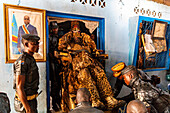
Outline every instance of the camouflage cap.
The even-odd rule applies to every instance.
[[[115,77],[119,77],[121,74],[121,72],[126,66],[124,62],[121,62],[117,64],[112,67],[111,69],[113,72],[113,76]]]
[[[126,67],[121,71],[122,75],[123,75],[127,73],[132,70],[135,70],[136,72],[136,67],[132,65],[130,65]]]
[[[36,35],[32,34],[25,34],[21,36],[23,37],[22,38],[29,41],[39,41],[40,39],[40,37]]]

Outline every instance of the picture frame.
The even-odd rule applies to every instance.
[[[34,56],[37,62],[42,62],[46,61],[46,19],[46,12],[45,10],[27,7],[15,5],[5,4],[3,4],[4,14],[4,22],[5,40],[5,63],[13,63],[22,53],[24,48],[21,42],[22,36],[24,34],[34,34],[39,36],[40,38],[39,45],[39,49],[38,53],[35,53]]]
[[[165,39],[166,30],[167,28],[167,22],[160,21],[156,20],[154,20],[153,25],[152,34],[152,38],[158,38]]]
[[[152,39],[157,52],[158,53],[165,51],[167,51],[166,40],[165,36],[167,27],[167,22],[160,21],[156,20],[155,19],[153,23],[152,34]]]

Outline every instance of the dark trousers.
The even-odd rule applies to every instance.
[[[25,109],[21,102],[22,101],[20,101],[16,99],[14,99],[14,107],[16,112],[19,113],[26,113]],[[37,108],[37,100],[35,99],[31,100],[28,100],[28,102],[31,108],[34,112],[34,113],[38,113]]]
[[[58,73],[59,69],[58,62],[54,59],[52,60],[50,60],[50,73],[51,87],[51,93],[52,101],[53,109],[57,109],[55,108],[60,109],[58,107],[60,107],[61,97],[60,93],[61,89],[61,79],[59,75],[59,71]],[[58,106],[57,105],[58,103]]]

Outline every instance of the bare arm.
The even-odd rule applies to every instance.
[[[16,79],[16,88],[18,96],[24,107],[26,111],[26,113],[33,113],[33,110],[32,112],[31,108],[28,103],[26,95],[24,89],[25,80],[25,76],[21,75],[18,75]]]

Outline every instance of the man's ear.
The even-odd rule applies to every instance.
[[[131,80],[134,76],[133,73],[131,73],[130,76]]]
[[[26,41],[25,46],[28,47],[28,43]]]

